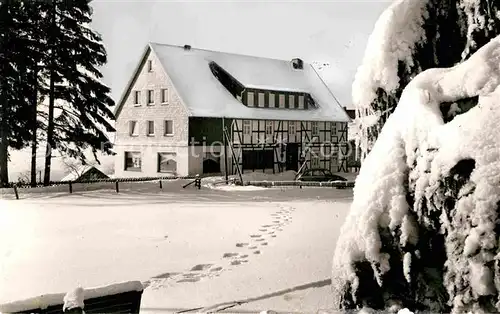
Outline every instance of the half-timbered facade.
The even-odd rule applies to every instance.
[[[117,176],[163,176],[167,174],[188,175],[207,173],[230,173],[256,171],[279,172],[289,170],[297,170],[302,167],[326,168],[334,172],[347,171],[349,117],[311,65],[299,59],[288,61],[262,58],[183,47],[151,43],[147,47],[118,104],[116,112],[117,133],[115,145],[116,155],[115,172]]]

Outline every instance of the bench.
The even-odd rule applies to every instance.
[[[120,283],[102,287],[94,288],[84,289],[84,310],[86,314],[109,313],[139,313],[141,300],[144,287],[139,281],[129,281],[131,282]],[[0,305],[0,313],[5,313],[26,314],[30,313],[51,314],[63,314],[64,297],[66,293],[60,293],[56,294],[47,294],[28,299]]]

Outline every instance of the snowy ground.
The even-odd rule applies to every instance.
[[[26,298],[45,293],[68,291],[76,286],[99,286],[130,280],[139,280],[150,283],[143,296],[141,312],[165,312],[211,306],[232,301],[249,301],[226,310],[234,312],[258,311],[270,308],[281,311],[314,311],[330,307],[328,282],[331,271],[331,261],[339,228],[351,202],[352,190],[339,190],[326,188],[248,189],[180,189],[181,180],[170,182],[160,190],[155,182],[124,186],[119,194],[111,190],[87,191],[77,190],[72,196],[65,192],[46,194],[22,191],[23,199],[16,201],[6,192],[0,199],[0,237],[3,242],[0,248],[0,303]]]

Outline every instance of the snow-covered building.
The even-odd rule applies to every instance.
[[[150,43],[145,49],[117,105],[116,111],[115,174],[120,177],[139,176],[161,176],[173,173],[179,175],[226,172],[236,174],[238,169],[278,172],[286,170],[298,170],[304,161],[306,167],[320,167],[336,171],[347,171],[348,129],[350,118],[312,66],[299,59],[288,61],[219,52],[192,48],[188,45],[178,46]]]
[[[88,165],[81,165],[79,166],[73,167],[67,175],[60,180],[63,181],[71,181],[80,182],[84,181],[102,179],[106,179],[110,177],[94,166]]]

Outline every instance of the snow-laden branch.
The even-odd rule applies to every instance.
[[[477,252],[482,247],[490,249],[495,248],[496,202],[500,200],[499,176],[500,158],[500,136],[495,124],[500,118],[500,106],[493,106],[499,99],[494,92],[500,84],[500,37],[496,37],[466,61],[452,68],[430,69],[416,76],[404,90],[396,110],[389,118],[372,150],[368,155],[357,178],[352,206],[340,233],[333,261],[333,271],[332,284],[337,307],[341,307],[341,302],[348,290],[353,294],[351,298],[358,302],[355,291],[359,289],[360,280],[355,268],[357,262],[366,261],[370,263],[379,286],[384,286],[383,277],[390,269],[390,255],[382,246],[395,244],[382,243],[380,231],[388,229],[398,239],[400,248],[415,246],[419,240],[419,224],[425,223],[427,217],[418,217],[422,220],[418,222],[414,218],[418,199],[431,199],[436,191],[440,179],[447,175],[456,162],[463,158],[473,158],[477,165],[472,177],[476,185],[482,187],[481,191],[474,192],[479,199],[474,199],[479,209],[463,203],[462,210],[469,210],[458,222],[442,220],[442,226],[448,235],[455,232],[471,213],[477,213],[476,227],[470,226],[470,230],[475,237],[468,240],[468,252]],[[455,309],[478,296],[492,293],[493,281],[491,277],[492,271],[485,265],[492,262],[493,256],[483,256],[470,265],[461,257],[449,257],[448,273],[475,277],[462,279],[469,282],[468,292],[453,287],[453,278],[445,281]],[[445,125],[439,105],[444,102],[451,102],[480,95],[480,105]],[[402,261],[405,279],[410,281],[411,255],[409,251]],[[415,204],[408,204],[408,192],[415,193]],[[455,246],[465,246],[465,234]],[[410,180],[415,183],[412,192],[408,188]],[[487,171],[494,171],[495,175],[488,175]],[[440,233],[439,227],[434,233]]]
[[[377,21],[373,31],[369,38],[364,58],[361,66],[358,68],[353,85],[352,92],[353,103],[357,108],[370,109],[370,105],[376,98],[376,92],[379,87],[389,92],[394,91],[399,87],[398,64],[399,61],[405,61],[409,64],[412,64],[412,55],[417,44],[425,39],[425,34],[423,26],[426,15],[426,6],[429,0],[396,0],[385,10]]]

